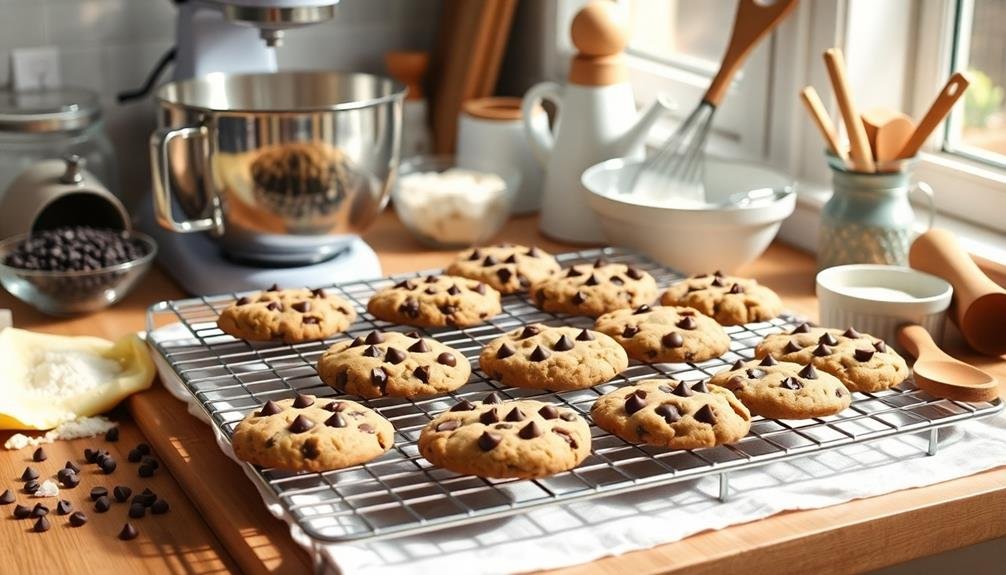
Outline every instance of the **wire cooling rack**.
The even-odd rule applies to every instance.
[[[590,421],[589,408],[600,395],[630,382],[653,377],[670,377],[687,382],[707,378],[739,359],[751,359],[756,344],[766,335],[790,329],[797,319],[784,315],[771,321],[726,328],[731,338],[731,351],[717,359],[695,364],[633,364],[608,384],[588,389],[556,393],[502,386],[475,368],[468,384],[451,393],[419,399],[382,398],[362,401],[391,421],[396,429],[395,446],[380,458],[359,466],[318,473],[296,473],[250,466],[254,480],[277,497],[289,517],[314,539],[331,542],[399,536],[506,516],[545,506],[636,490],[709,475],[719,475],[719,499],[729,497],[729,472],[819,452],[853,443],[909,433],[929,432],[928,453],[936,453],[939,428],[968,419],[991,415],[1003,408],[1002,402],[971,404],[934,398],[907,381],[895,388],[875,393],[854,393],[851,407],[834,416],[802,420],[774,420],[754,417],[749,435],[735,444],[695,450],[675,450],[631,444],[591,424],[593,453],[575,470],[536,480],[496,480],[460,475],[433,466],[418,454],[417,440],[421,430],[430,419],[463,398],[477,401],[494,390],[509,398],[532,398],[575,409]],[[216,326],[217,314],[241,294],[231,294],[157,303],[148,310],[148,340],[228,442],[238,421],[266,401],[288,398],[299,392],[338,398],[338,394],[320,381],[314,365],[332,342],[366,333],[373,329],[410,331],[415,328],[380,321],[366,312],[366,302],[372,293],[405,278],[427,275],[422,273],[340,284],[326,288],[352,302],[360,316],[346,333],[324,341],[294,344],[246,342],[222,333]],[[476,365],[480,350],[488,341],[518,326],[536,322],[552,325],[592,326],[591,318],[558,315],[539,310],[521,295],[504,296],[503,312],[484,325],[463,329],[427,329],[419,331],[460,351]],[[662,287],[683,277],[633,252],[608,248],[557,255],[563,267],[604,257],[611,261],[629,263],[651,273]],[[152,329],[179,321],[185,329],[184,338],[159,339]]]

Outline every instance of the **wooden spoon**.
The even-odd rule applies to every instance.
[[[898,334],[899,343],[911,354],[918,358],[913,367],[915,383],[918,387],[934,396],[952,400],[970,402],[987,402],[995,400],[999,395],[998,383],[994,377],[984,371],[962,362],[948,355],[939,348],[925,329],[917,324],[910,324],[902,327]]]
[[[955,103],[963,94],[970,82],[964,74],[958,72],[951,77],[918,125],[897,156],[898,159],[914,157],[925,141],[949,112]]]
[[[800,93],[800,97],[814,122],[824,138],[831,152],[848,164],[848,154],[844,147],[840,144],[836,129],[821,100],[817,92],[813,86],[806,86]]]
[[[836,48],[830,48],[823,55],[835,95],[847,130],[850,143],[850,157],[854,170],[871,173],[875,171],[875,166],[864,126],[857,110],[848,85],[844,57],[842,51]]]
[[[915,129],[915,124],[908,115],[889,108],[880,107],[867,110],[861,116],[874,157],[878,164],[882,164],[895,160]]]

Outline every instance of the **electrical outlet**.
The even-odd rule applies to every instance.
[[[11,54],[12,85],[15,91],[58,87],[60,83],[60,63],[58,50],[54,47],[39,47],[37,48],[24,48],[14,49]]]

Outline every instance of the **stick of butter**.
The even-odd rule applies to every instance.
[[[0,429],[50,429],[69,419],[103,413],[131,394],[150,387],[155,373],[155,368],[144,343],[136,335],[130,335],[113,342],[100,338],[80,336],[75,337],[44,334],[13,328],[0,329],[0,366],[4,367],[0,379]]]

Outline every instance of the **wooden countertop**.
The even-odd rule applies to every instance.
[[[81,464],[83,448],[100,446],[113,452],[120,468],[109,477],[84,464],[81,485],[61,494],[87,513],[91,522],[80,528],[67,527],[65,518],[51,513],[52,530],[41,534],[31,532],[32,521],[11,519],[12,506],[1,507],[0,538],[7,543],[3,565],[15,564],[15,572],[134,573],[301,573],[310,571],[310,560],[290,539],[285,525],[269,515],[239,467],[220,454],[209,428],[188,415],[184,406],[158,385],[133,397],[115,413],[123,429],[118,443],[106,443],[100,438],[60,442],[45,446],[49,460],[31,464],[31,449],[0,453],[0,471],[8,480],[0,488],[21,487],[16,479],[29,463],[50,476],[69,458]],[[816,510],[784,513],[755,522],[700,534],[678,542],[560,570],[563,574],[598,573],[716,573],[734,569],[749,572],[808,572],[831,573],[868,570],[1006,535],[1006,467],[961,479]],[[113,308],[89,316],[62,320],[43,316],[1,293],[0,308],[12,308],[16,326],[50,333],[99,335],[112,338],[143,329],[145,308],[154,301],[184,297],[180,289],[159,270],[153,270],[130,296]],[[813,257],[778,242],[743,272],[776,290],[790,310],[815,318]],[[365,238],[378,251],[386,274],[443,266],[453,253],[431,251],[414,242],[391,213],[384,213]],[[105,515],[94,512],[86,494],[93,485],[127,485],[139,491],[148,486],[171,502],[169,514],[132,520],[141,533],[135,541],[122,542],[115,537],[125,520],[125,504],[117,504]],[[508,224],[499,239],[537,245],[554,252],[574,249],[539,236],[534,218],[516,218]],[[164,465],[151,480],[140,479],[125,455],[140,440],[149,442]],[[1001,358],[980,357],[965,349],[953,333],[947,351],[992,372],[1006,383],[1006,366]],[[19,492],[18,503],[35,503]]]

